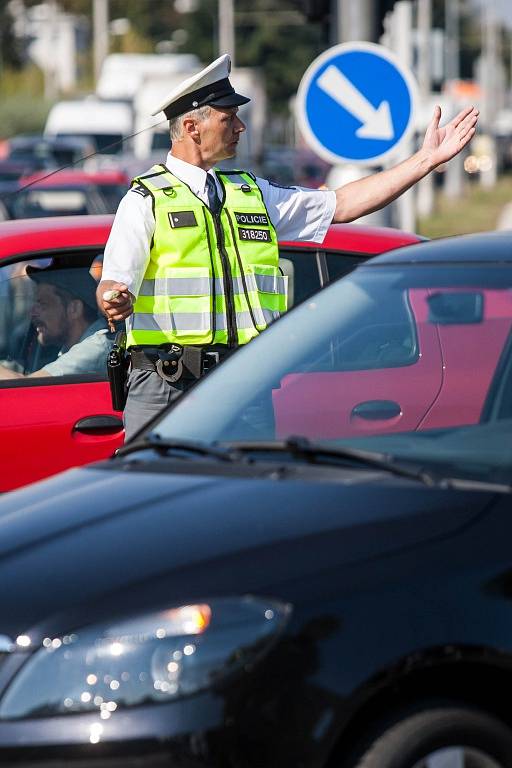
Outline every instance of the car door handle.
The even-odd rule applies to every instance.
[[[123,423],[121,418],[110,415],[99,415],[95,416],[91,416],[80,419],[75,424],[73,430],[87,434],[93,434],[97,432],[107,432],[119,431],[123,429]]]
[[[357,417],[368,420],[382,420],[391,419],[401,414],[401,407],[397,402],[389,400],[371,400],[360,403],[353,408],[351,415]]]

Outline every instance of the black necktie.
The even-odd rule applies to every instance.
[[[214,180],[211,175],[207,174],[206,178],[206,182],[208,201],[208,206],[214,214],[219,212],[221,206],[221,202],[218,194],[216,184]]]

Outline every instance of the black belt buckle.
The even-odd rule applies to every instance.
[[[220,353],[217,351],[205,351],[203,355],[202,366],[202,372],[204,376],[207,373],[220,362]]]
[[[159,352],[155,365],[156,371],[161,378],[169,382],[173,383],[179,380],[183,373],[183,363],[182,359],[183,353],[183,348],[179,345],[171,344],[169,349],[165,351]]]

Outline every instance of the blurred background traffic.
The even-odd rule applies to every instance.
[[[383,167],[328,163],[309,147],[294,114],[297,90],[306,69],[317,56],[335,43],[361,40],[381,43],[393,52],[416,77],[419,97],[414,116],[414,133],[404,154],[414,151],[421,140],[436,103],[442,106],[444,122],[469,103],[481,108],[480,130],[463,155],[429,177],[400,201],[367,218],[365,223],[390,225],[432,236],[509,226],[508,204],[512,197],[512,4],[507,0],[245,0],[5,0],[0,0],[0,220],[38,216],[114,212],[132,177],[164,159],[170,145],[166,121],[150,113],[175,84],[194,74],[221,52],[230,52],[233,64],[232,80],[236,89],[252,98],[239,112],[247,127],[235,163],[280,184],[332,188]]]

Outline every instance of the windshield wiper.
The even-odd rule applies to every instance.
[[[443,488],[461,490],[472,490],[496,493],[512,493],[512,485],[504,483],[500,483],[491,481],[460,477],[441,477],[438,482],[439,487]]]
[[[380,470],[402,477],[419,481],[426,485],[432,486],[436,484],[434,477],[426,471],[407,468],[397,463],[387,454],[362,450],[346,446],[333,448],[313,442],[302,436],[292,436],[283,441],[252,442],[234,442],[229,444],[240,454],[264,452],[288,453],[293,456],[313,464],[322,464],[348,462]]]
[[[228,462],[236,460],[236,452],[231,449],[218,447],[204,442],[182,439],[167,439],[156,433],[149,433],[142,438],[129,443],[117,449],[115,456],[125,456],[132,453],[145,450],[153,450],[163,455],[167,455],[171,452],[175,452],[179,454],[191,454],[197,456],[202,456]]]
[[[283,441],[269,441],[231,442],[222,446],[184,439],[167,439],[156,433],[149,433],[142,438],[129,443],[116,451],[115,456],[125,456],[139,451],[152,450],[164,455],[171,453],[204,457],[226,462],[247,461],[253,462],[255,458],[247,456],[256,452],[286,454],[310,463],[322,465],[343,462],[383,471],[398,476],[419,481],[427,485],[435,485],[436,481],[433,476],[423,470],[410,469],[396,463],[386,454],[361,450],[346,446],[333,448],[313,442],[302,436],[290,437]]]

